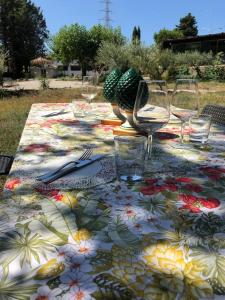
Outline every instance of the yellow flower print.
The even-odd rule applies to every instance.
[[[70,192],[66,192],[62,194],[62,197],[61,201],[64,202],[64,203],[72,208],[76,207],[78,203],[78,199],[77,198],[74,194],[75,193]]]
[[[91,233],[86,229],[81,229],[77,231],[73,234],[73,239],[77,242],[85,241],[90,239],[91,237]]]
[[[144,252],[144,259],[146,260],[147,264],[150,268],[164,273],[169,275],[173,275],[177,278],[182,280],[183,278],[183,271],[185,267],[184,255],[182,249],[175,245],[171,245],[168,243],[163,243],[161,242],[154,245],[152,245],[146,248]]]
[[[151,271],[154,270],[159,272],[161,279],[159,284],[171,291],[177,291],[182,292],[183,288],[183,282],[185,285],[185,293],[196,298],[198,294],[202,297],[212,295],[212,290],[209,284],[202,278],[202,274],[205,268],[199,261],[195,260],[190,261],[186,263],[185,257],[185,253],[187,250],[176,245],[172,245],[166,242],[159,242],[144,249],[144,258],[147,264]]]
[[[35,279],[41,280],[49,278],[58,276],[60,274],[64,271],[65,267],[63,263],[62,262],[58,262],[56,259],[52,259],[48,261],[48,262],[41,266],[41,267],[37,272],[35,276]]]

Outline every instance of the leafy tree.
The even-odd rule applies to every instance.
[[[30,64],[30,60],[44,53],[45,49],[44,43],[48,36],[48,32],[44,18],[40,8],[35,6],[30,0],[0,0],[0,42],[9,55],[8,64],[9,71],[12,72],[14,77],[20,77],[23,69],[28,70]]]
[[[130,54],[129,47],[128,45],[116,45],[113,43],[107,42],[103,42],[99,48],[97,54],[96,61],[98,66],[100,70],[100,72],[110,70],[116,67],[120,69],[124,72],[129,68],[131,62],[131,58]]]
[[[135,25],[132,33],[132,43],[135,45],[139,45],[141,41],[141,33],[139,25],[137,28]]]
[[[168,39],[176,39],[181,38],[183,37],[183,33],[180,31],[176,29],[170,30],[164,28],[159,31],[159,32],[154,34],[154,39],[157,45],[161,48],[162,48],[163,44],[164,41]]]
[[[143,74],[147,75],[152,79],[162,79],[165,72],[174,67],[175,63],[174,56],[176,55],[170,50],[161,50],[156,46],[146,47],[142,45],[135,45],[131,44],[120,46],[115,46],[110,43],[103,43],[99,49],[97,59],[98,64],[103,66],[106,70],[110,69],[117,67],[125,72],[128,68],[132,67],[137,69]]]
[[[116,27],[115,29],[111,28],[108,28],[99,24],[97,25],[95,25],[89,30],[91,39],[95,42],[96,46],[99,47],[102,42],[105,41],[113,43],[117,45],[122,45],[126,43],[126,38],[122,35],[120,27]]]
[[[177,29],[182,32],[184,36],[197,36],[198,32],[196,17],[191,15],[193,14],[189,13],[187,15],[180,19],[180,21],[179,25],[176,26]]]
[[[76,23],[69,26],[65,26],[53,37],[53,41],[52,46],[53,54],[56,58],[64,63],[69,63],[76,59],[78,60],[82,70],[82,76],[86,74],[86,70],[90,59],[90,52],[93,47],[93,43],[90,39],[89,33],[85,27],[80,25]]]
[[[116,46],[120,46],[125,44],[126,42],[126,38],[122,35],[120,27],[114,28],[116,29],[110,28],[108,28],[99,24],[98,25],[94,25],[89,31],[90,39],[92,47],[90,50],[90,62],[94,68],[95,64],[95,61],[97,53],[98,50],[102,43],[105,42],[114,44]]]
[[[116,46],[118,45],[122,45],[126,42],[125,38],[122,34],[120,28],[111,29],[100,25],[95,25],[88,31],[85,26],[82,26],[76,23],[72,25],[63,27],[55,36],[52,41],[52,45],[53,55],[58,59],[65,63],[69,63],[76,59],[78,60],[82,70],[82,75],[83,77],[86,73],[87,66],[94,65],[97,52],[103,41],[109,42]]]

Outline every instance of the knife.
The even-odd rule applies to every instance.
[[[48,114],[42,115],[42,117],[49,117],[56,116],[60,114],[64,114],[68,113],[64,110],[66,109],[63,109],[57,112],[53,112]]]
[[[81,161],[74,166],[73,167],[69,167],[65,168],[57,173],[50,176],[41,180],[39,179],[42,182],[46,184],[50,183],[72,172],[82,168],[90,164],[91,164],[96,161],[101,159],[107,155],[103,155],[99,154],[97,155],[95,155],[89,159]]]

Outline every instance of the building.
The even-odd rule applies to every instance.
[[[201,52],[207,52],[212,51],[213,53],[224,52],[225,52],[225,32],[220,33],[204,35],[193,37],[185,37],[177,39],[169,39],[164,41],[163,46],[164,49],[170,49],[174,51],[175,52],[180,52],[197,50]]]
[[[62,63],[59,61],[54,61],[50,64],[44,67],[45,74],[47,78],[55,78],[63,76],[76,77],[81,78],[82,74],[81,68],[78,62],[78,61],[75,60],[70,63],[66,65]],[[43,68],[42,68],[35,66],[31,68],[31,73],[32,77],[36,77],[34,78],[41,77],[43,74]],[[93,71],[89,68],[87,71],[87,75],[92,75]]]

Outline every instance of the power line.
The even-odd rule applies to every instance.
[[[102,11],[104,14],[104,18],[100,19],[104,21],[104,26],[108,28],[112,27],[110,25],[110,23],[112,20],[110,16],[110,14],[113,12],[110,10],[110,6],[112,2],[109,0],[104,0],[100,2],[104,4],[104,9]]]

